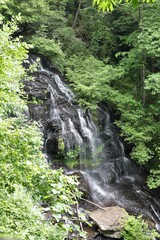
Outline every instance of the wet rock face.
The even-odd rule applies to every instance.
[[[25,90],[28,96],[29,116],[31,120],[34,120],[40,123],[41,129],[44,135],[44,152],[48,154],[49,158],[54,159],[56,154],[59,150],[58,147],[59,140],[63,141],[65,150],[75,149],[77,145],[78,146],[87,144],[89,149],[92,144],[93,134],[91,128],[90,117],[86,115],[88,117],[87,121],[83,116],[83,112],[75,105],[74,101],[73,94],[65,84],[62,80],[62,76],[60,74],[51,72],[40,67],[40,69],[33,73],[33,80],[25,82]]]
[[[45,151],[49,154],[55,154],[58,150],[58,140],[59,136],[61,136],[63,131],[66,131],[66,139],[63,140],[71,143],[69,144],[74,146],[75,142],[71,134],[69,134],[69,125],[67,133],[67,125],[65,130],[63,123],[69,115],[76,119],[77,113],[76,115],[75,106],[71,104],[69,97],[69,92],[66,98],[65,92],[61,92],[60,88],[59,88],[58,84],[62,84],[57,82],[61,80],[57,74],[54,75],[41,70],[36,72],[33,74],[34,80],[32,81],[25,82],[25,90],[28,95],[28,99],[29,115],[30,119],[40,122],[41,129],[44,135],[45,144],[46,148]],[[56,83],[56,77],[58,79]]]
[[[122,230],[128,214],[127,213],[123,208],[116,206],[112,206],[114,207],[108,207],[104,208],[104,211],[100,209],[98,209],[89,214],[90,217],[93,221],[99,228],[99,231],[106,237],[118,238],[118,240],[121,236],[121,232]]]
[[[46,81],[46,78],[39,75],[39,73],[35,73],[33,77],[34,77],[34,81],[29,81],[25,82],[25,90],[28,96],[28,103],[30,119],[37,121],[41,121],[41,124],[44,125],[47,119],[48,115],[47,113],[49,109],[51,103],[50,102],[50,93],[48,90],[48,85]],[[45,107],[44,105],[45,102]]]

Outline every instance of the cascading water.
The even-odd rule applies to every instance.
[[[129,159],[125,157],[124,148],[115,131],[114,127],[110,122],[109,114],[104,106],[98,107],[99,123],[99,130],[95,125],[89,112],[84,112],[74,104],[74,95],[62,80],[61,76],[50,69],[46,70],[40,65],[39,69],[34,74],[35,80],[31,83],[32,87],[30,86],[26,87],[29,96],[39,98],[43,100],[43,104],[29,106],[30,112],[30,117],[36,120],[39,120],[43,126],[42,130],[44,134],[45,142],[45,150],[48,156],[50,162],[54,161],[58,151],[59,146],[59,141],[63,142],[67,152],[75,150],[77,147],[79,158],[78,163],[73,171],[80,171],[89,185],[90,193],[94,202],[104,206],[118,205],[123,207],[131,213],[142,214],[153,219],[159,227],[159,211],[160,203],[157,197],[143,188],[143,176],[138,167],[133,164]],[[33,91],[30,89],[36,89]]]

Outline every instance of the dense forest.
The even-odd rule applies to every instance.
[[[159,16],[160,6],[158,1],[154,3],[140,3],[134,6],[128,3],[117,4],[112,11],[98,11],[97,6],[93,6],[93,0],[28,0],[24,1],[18,0],[0,0],[0,116],[0,166],[1,170],[0,181],[0,211],[1,215],[0,224],[0,234],[6,237],[10,236],[16,239],[29,239],[42,240],[46,239],[63,240],[72,232],[76,231],[77,235],[70,239],[85,239],[85,233],[80,230],[79,226],[66,221],[69,215],[74,216],[71,205],[77,204],[77,199],[82,195],[77,188],[78,183],[76,178],[63,175],[62,170],[51,170],[42,152],[43,139],[37,123],[29,122],[26,116],[27,108],[27,97],[23,89],[23,81],[29,81],[33,67],[26,70],[24,66],[28,61],[28,53],[46,57],[52,65],[62,72],[75,93],[77,103],[85,109],[90,109],[96,117],[96,108],[98,104],[103,102],[112,114],[112,120],[119,130],[121,136],[127,147],[130,158],[148,173],[146,183],[151,190],[160,187],[160,96],[160,14]],[[46,209],[39,204],[44,201],[54,214],[55,219],[48,222],[44,221],[42,212]],[[135,239],[127,237],[124,239]],[[144,237],[143,239],[152,239]]]

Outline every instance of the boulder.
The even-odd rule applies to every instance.
[[[104,236],[114,238],[120,238],[121,236],[121,231],[123,230],[124,224],[128,215],[124,208],[122,208],[118,206],[114,206],[110,207],[103,208],[105,209],[104,210],[100,209],[98,209],[90,213],[89,216],[92,220],[99,228],[99,230]]]

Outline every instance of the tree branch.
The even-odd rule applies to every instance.
[[[90,201],[83,198],[81,198],[82,200],[93,205],[98,207],[99,208],[104,211],[106,211],[105,208],[102,207],[95,203]]]

